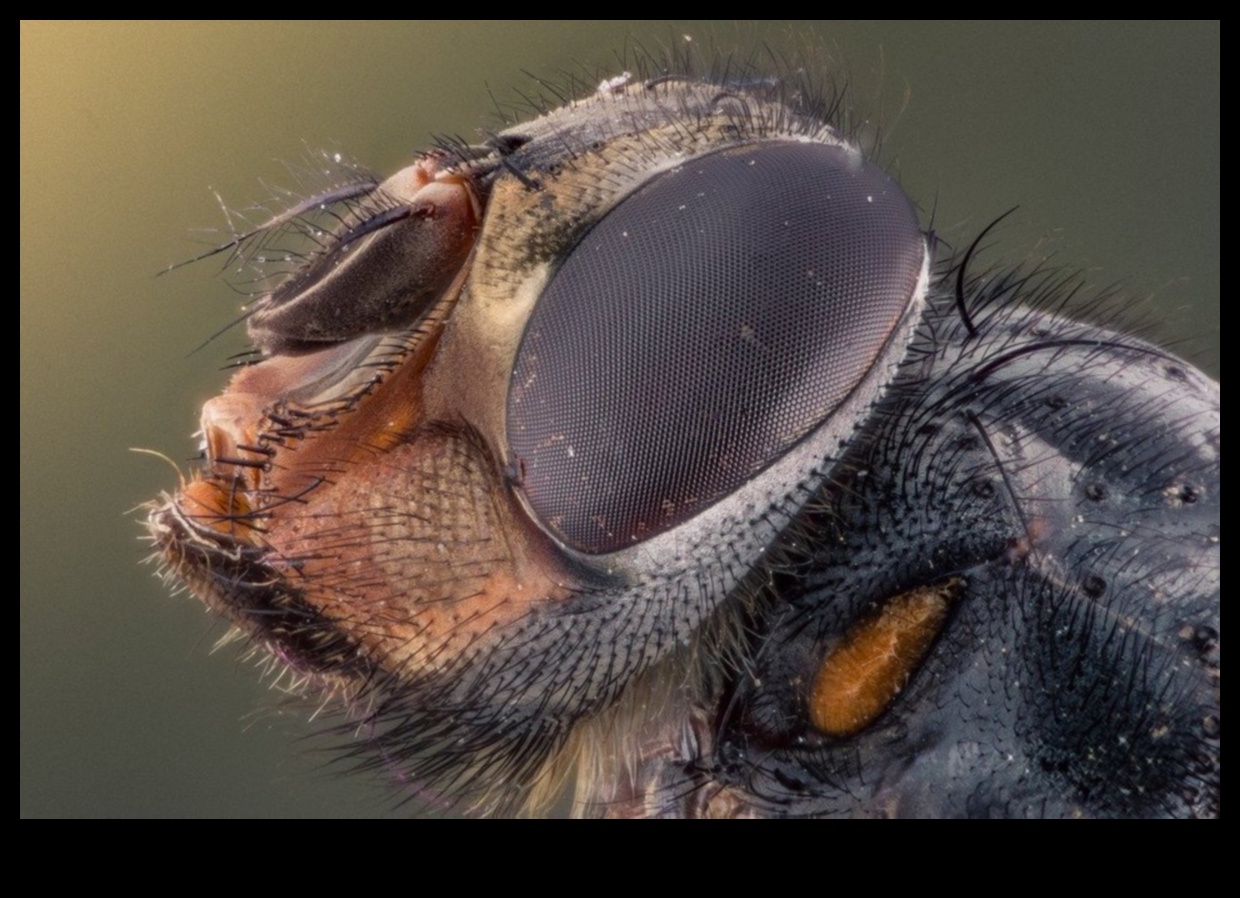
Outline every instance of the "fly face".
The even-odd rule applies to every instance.
[[[263,356],[203,408],[204,470],[150,516],[165,567],[315,693],[334,696],[375,764],[482,810],[537,803],[575,767],[580,811],[626,814],[1199,814],[1218,810],[1218,386],[1152,345],[1061,317],[1052,306],[1060,284],[1033,274],[977,276],[966,263],[939,259],[904,192],[827,121],[764,81],[723,84],[663,78],[607,82],[594,94],[495,136],[483,147],[448,147],[383,183],[363,182],[274,218],[265,236],[332,200],[348,208],[300,269],[256,302],[248,327]]]

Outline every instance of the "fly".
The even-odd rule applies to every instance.
[[[314,696],[335,706],[361,761],[470,811],[501,813],[540,808],[572,777],[578,813],[651,816],[1217,815],[1219,798],[1219,386],[1159,346],[1071,316],[1075,280],[1039,270],[978,269],[973,244],[957,256],[938,240],[899,185],[841,128],[835,101],[746,72],[721,80],[631,72],[474,146],[444,144],[384,181],[361,176],[297,204],[219,250],[243,253],[291,232],[309,240],[293,268],[252,302],[246,325],[260,357],[202,409],[206,462],[189,484],[155,504],[148,523],[169,579],[187,586]]]

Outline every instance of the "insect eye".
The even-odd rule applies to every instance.
[[[507,440],[524,498],[541,524],[563,543],[585,554],[602,554],[625,548],[684,523],[762,472],[827,419],[882,359],[915,292],[927,253],[914,208],[893,179],[846,146],[770,140],[729,148],[660,173],[610,211],[577,242],[548,283],[527,324],[514,364],[507,400]]]

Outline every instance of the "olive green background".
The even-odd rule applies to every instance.
[[[266,196],[261,181],[293,186],[280,160],[299,161],[306,148],[338,147],[383,173],[400,166],[436,132],[471,137],[494,123],[492,95],[508,102],[538,90],[528,73],[616,74],[616,52],[634,39],[652,45],[683,40],[783,47],[791,37],[820,43],[847,66],[855,103],[885,135],[883,157],[949,240],[963,239],[1015,204],[1021,208],[1000,230],[988,260],[1052,257],[1053,264],[1085,268],[1093,284],[1124,283],[1137,299],[1153,295],[1164,338],[1217,375],[1219,355],[1220,28],[1218,24],[1119,24],[675,23],[613,22],[473,24],[22,24],[20,32],[20,406],[21,410],[20,813],[25,816],[121,816],[396,815],[414,813],[372,779],[336,774],[299,716],[254,713],[273,700],[233,651],[209,652],[222,630],[188,597],[171,597],[146,565],[134,507],[176,484],[169,465],[128,447],[159,449],[183,465],[194,452],[197,409],[223,382],[220,365],[244,340],[236,331],[194,354],[194,347],[236,314],[240,301],[208,261],[157,279],[154,272],[197,251],[205,229],[225,227],[213,190],[234,208]]]

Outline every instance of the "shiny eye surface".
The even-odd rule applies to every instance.
[[[831,414],[879,358],[913,296],[926,251],[914,209],[890,176],[845,146],[773,142],[733,148],[698,158],[656,176],[594,225],[562,261],[530,317],[515,362],[507,403],[508,441],[522,491],[541,522],[567,545],[589,554],[615,551],[676,526],[752,478]]]

